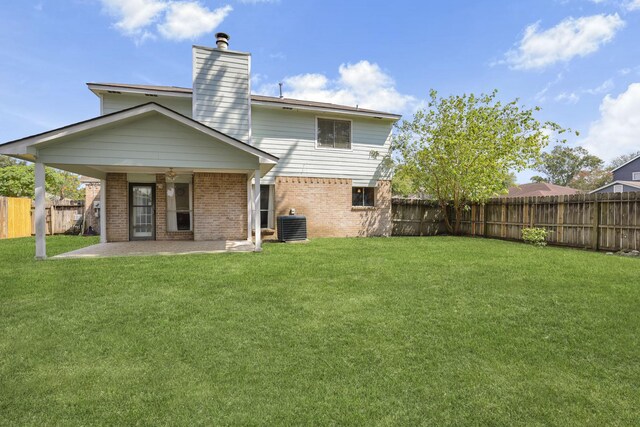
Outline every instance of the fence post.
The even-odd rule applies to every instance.
[[[506,202],[507,197],[502,199],[501,212],[501,230],[500,234],[502,238],[506,238],[507,232],[506,234],[507,228],[506,222],[507,218],[507,207]]]
[[[56,209],[54,204],[52,204],[49,209],[50,209],[50,213],[51,231],[50,235],[55,235],[56,233]]]
[[[476,205],[475,203],[471,205],[471,209],[470,234],[473,236],[477,235],[476,234]]]
[[[595,196],[592,207],[592,221],[591,242],[591,246],[594,251],[598,251],[599,247],[600,211],[600,203],[599,199],[601,195],[596,193]]]
[[[557,233],[556,235],[557,243],[562,243],[564,238],[564,214],[566,199],[567,196],[561,195],[557,197],[557,221],[556,219],[557,225]]]
[[[419,236],[423,236],[424,217],[426,213],[426,208],[424,204],[418,204],[419,212],[420,216],[419,229]]]
[[[489,202],[485,202],[483,206],[483,236],[486,237],[487,237],[487,220],[488,206]]]

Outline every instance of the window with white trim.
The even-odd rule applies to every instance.
[[[192,195],[192,185],[189,178],[189,182],[171,182],[167,181],[166,186],[167,198],[167,211],[166,215],[167,223],[167,231],[192,231],[193,206]]]
[[[351,149],[351,120],[341,120],[322,118],[317,117],[316,121],[317,136],[317,148]]]
[[[616,193],[622,193],[623,191],[623,185],[617,184],[613,186],[613,192]]]
[[[352,207],[371,207],[375,206],[375,187],[352,187]]]
[[[274,185],[260,185],[260,218],[261,228],[268,228],[273,229],[275,224],[274,223],[274,212],[275,214],[274,205]]]
[[[632,180],[635,181],[640,181],[640,172],[633,172],[632,175]]]

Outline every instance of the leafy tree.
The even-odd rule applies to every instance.
[[[517,178],[515,172],[511,172],[506,176],[505,177],[503,185],[506,189],[508,189],[517,185]]]
[[[392,181],[392,195],[397,196],[406,197],[410,195],[414,190],[412,186],[411,176],[408,170],[401,165],[398,165],[395,169]]]
[[[428,106],[416,112],[412,120],[402,122],[398,127],[392,146],[391,158],[410,176],[413,189],[424,192],[436,199],[443,210],[450,206],[453,210],[455,219],[453,225],[447,217],[445,223],[449,232],[458,233],[463,210],[472,202],[481,203],[498,194],[506,192],[512,171],[521,171],[537,161],[543,148],[549,143],[548,130],[561,134],[566,131],[553,122],[540,123],[533,115],[539,108],[529,109],[519,106],[517,100],[504,104],[496,99],[497,90],[490,94],[453,96],[440,98],[432,89]]]
[[[581,147],[567,147],[556,145],[551,152],[542,154],[540,162],[536,168],[536,170],[544,174],[544,182],[549,182],[557,185],[566,186],[582,171],[591,171],[602,168],[603,164],[602,160],[596,156],[592,155],[585,149]]]
[[[0,155],[0,168],[1,168],[17,164],[18,162],[14,159],[10,157],[4,155]]]
[[[584,191],[590,191],[601,187],[612,181],[612,175],[610,171],[601,169],[594,169],[592,170],[584,170],[580,172],[573,178],[569,184],[569,187]]]
[[[6,166],[0,168],[0,195],[11,197],[34,197],[35,174],[33,164],[20,163],[16,163]],[[45,173],[45,184],[47,193],[61,198],[76,199],[84,199],[84,190],[79,188],[80,184],[78,176],[74,174],[47,167]]]
[[[607,168],[611,170],[615,169],[623,165],[633,159],[639,156],[640,156],[640,151],[637,151],[622,155],[621,155],[613,159],[609,164]]]

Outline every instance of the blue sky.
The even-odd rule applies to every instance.
[[[581,136],[570,139],[570,145],[583,145],[606,160],[640,148],[640,0],[572,0],[398,1],[218,0],[24,0],[4,3],[0,15],[0,142],[14,139],[95,116],[99,113],[97,98],[83,85],[90,81],[191,86],[191,44],[213,45],[216,30],[231,33],[231,48],[252,52],[253,92],[277,94],[277,82],[283,81],[286,96],[358,105],[397,112],[409,117],[433,87],[443,95],[498,90],[504,100],[518,98],[526,105],[543,107],[539,117],[581,131]],[[523,183],[531,175],[525,172],[518,176]]]

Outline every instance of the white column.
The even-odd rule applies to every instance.
[[[100,243],[107,243],[107,232],[106,201],[107,181],[103,179],[100,182],[100,209],[99,213],[100,229]],[[86,209],[93,209],[93,207],[91,206]]]
[[[255,247],[255,251],[257,252],[261,251],[261,226],[260,222],[261,218],[260,211],[261,207],[260,206],[260,171],[258,168],[255,172],[254,181],[254,192],[253,196],[254,204],[254,209]]]
[[[46,219],[45,196],[45,168],[44,164],[40,162],[35,162],[35,225],[36,247],[36,259],[42,260],[46,258]]]
[[[252,184],[252,175],[247,173],[247,239],[250,243],[252,239],[252,211],[253,207]]]

